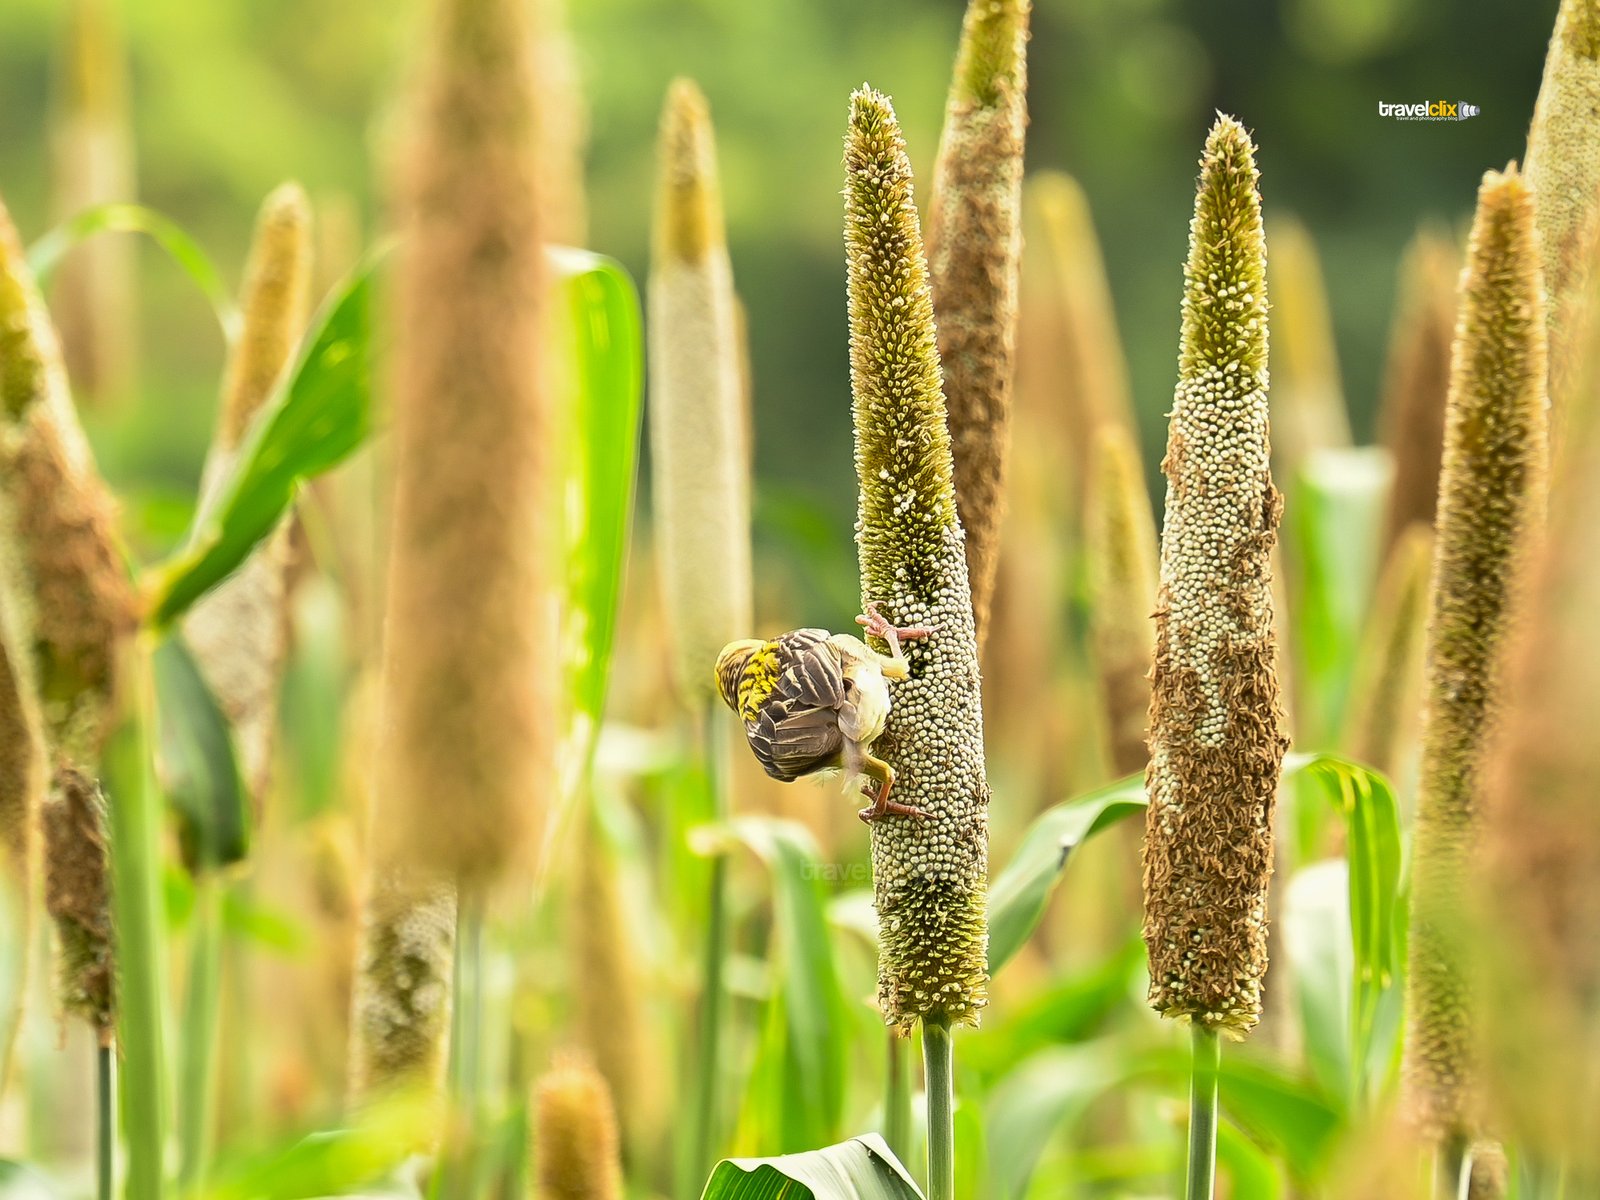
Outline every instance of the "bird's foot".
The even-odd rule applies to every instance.
[[[892,654],[897,658],[901,656],[900,643],[902,639],[912,640],[931,637],[937,630],[932,626],[918,626],[898,627],[890,623],[881,613],[876,601],[868,601],[865,606],[866,613],[855,618],[856,623],[862,626],[868,635],[881,638],[890,645]]]
[[[857,815],[862,822],[869,825],[886,816],[903,816],[926,820],[931,816],[927,811],[915,806],[888,799],[888,787],[880,786],[875,795],[871,792],[864,789],[864,794],[873,797],[873,804],[859,810]]]

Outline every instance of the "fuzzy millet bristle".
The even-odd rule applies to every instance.
[[[1159,558],[1154,520],[1136,447],[1128,431],[1119,425],[1104,425],[1095,433],[1085,519],[1085,564],[1088,577],[1090,639],[1106,727],[1111,768],[1120,776],[1144,770],[1148,762],[1147,728],[1150,702],[1150,679]]]
[[[538,1200],[621,1200],[623,1193],[617,1129],[611,1094],[604,1077],[584,1060],[572,1058],[559,1062],[535,1084],[533,1141],[537,1183],[535,1194]]]
[[[468,888],[488,887],[529,859],[554,787],[556,658],[554,482],[556,423],[544,349],[548,279],[538,131],[541,105],[548,103],[535,68],[536,14],[524,0],[439,0],[407,158],[396,190],[403,238],[396,273],[392,422],[394,484],[374,832],[381,856],[424,865]]]
[[[670,89],[661,123],[654,237],[648,292],[649,383],[653,516],[657,560],[679,695],[691,704],[711,701],[710,668],[723,644],[752,632],[748,461],[737,308],[724,230],[712,127],[705,99],[689,80],[677,80]]]
[[[1484,748],[1497,714],[1497,664],[1507,636],[1530,531],[1541,519],[1546,485],[1546,353],[1533,196],[1515,169],[1483,177],[1463,281],[1453,356],[1427,639],[1426,704],[1413,862],[1405,1081],[1409,1112],[1427,1135],[1438,1142],[1468,1137],[1476,1129],[1475,1008],[1461,918],[1480,841],[1480,773]]]
[[[1026,46],[1030,8],[1029,0],[972,0],[968,7],[936,165],[928,225],[928,257],[952,447],[957,505],[964,530],[977,636],[982,646],[996,575],[1005,502],[1016,341],[1024,136],[1026,125]]]
[[[116,1021],[116,978],[111,900],[111,878],[104,795],[94,781],[70,767],[58,770],[43,810],[46,908],[57,927],[60,998],[63,1010],[88,1022],[103,1047],[111,1043]]]
[[[880,926],[879,1001],[886,1022],[905,1032],[920,1018],[973,1024],[987,996],[987,804],[979,675],[963,536],[956,509],[950,446],[928,274],[913,197],[911,168],[889,99],[865,87],[853,94],[845,153],[846,243],[856,467],[860,486],[858,539],[863,601],[874,601],[895,624],[931,626],[934,636],[906,644],[911,678],[895,685],[886,730],[874,750],[896,770],[895,798],[925,810],[927,820],[892,818],[875,822],[872,832],[874,891]]]

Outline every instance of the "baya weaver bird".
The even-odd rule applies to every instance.
[[[883,731],[890,707],[888,682],[907,679],[908,669],[899,640],[931,636],[931,628],[893,626],[868,602],[866,614],[855,619],[867,632],[888,642],[892,654],[880,655],[855,636],[813,628],[796,629],[771,640],[743,639],[729,643],[720,651],[715,668],[716,685],[724,701],[743,721],[748,744],[768,774],[784,783],[825,770],[843,769],[847,793],[859,782],[863,794],[874,802],[857,814],[867,824],[889,814],[925,818],[924,810],[889,799],[896,772],[869,749]]]

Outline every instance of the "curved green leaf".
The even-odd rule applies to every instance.
[[[336,465],[363,443],[371,428],[371,298],[378,259],[370,259],[326,305],[309,331],[295,365],[280,380],[252,428],[215,505],[204,506],[187,548],[168,564],[157,568],[149,621],[158,630],[170,625],[204,594],[228,577],[277,526],[301,482]]]
[[[987,1109],[990,1149],[990,1176],[987,1194],[1002,1200],[1024,1197],[1040,1156],[1063,1124],[1077,1120],[1097,1098],[1113,1088],[1126,1077],[1126,1067],[1109,1043],[1101,1042],[1047,1049],[1025,1060],[991,1091]]]
[[[602,716],[632,515],[642,403],[642,327],[638,295],[630,276],[616,261],[586,252],[562,248],[552,251],[551,259],[563,282],[558,345],[568,346],[566,414],[563,503],[566,601],[563,612],[563,668],[574,744],[566,759],[577,770],[587,770]]]
[[[218,868],[240,861],[248,855],[252,823],[251,804],[240,774],[231,726],[182,638],[174,632],[156,648],[152,660],[157,696],[157,719],[160,773],[168,801],[178,814],[180,842],[185,863],[192,871]]]
[[[921,1192],[878,1134],[867,1134],[824,1149],[777,1157],[724,1160],[716,1166],[702,1195],[703,1200],[923,1200]]]
[[[241,320],[238,309],[206,253],[178,225],[160,213],[138,204],[114,202],[90,207],[78,213],[34,242],[25,253],[28,265],[43,288],[51,272],[74,246],[101,232],[133,232],[149,235],[206,295],[229,342],[237,335]]]
[[[839,983],[828,919],[819,852],[808,830],[794,822],[749,816],[731,822],[727,831],[761,860],[773,879],[776,981],[738,1129],[738,1145],[789,1150],[836,1138],[843,1114],[850,1019]]]
[[[1052,807],[1032,823],[1011,861],[992,881],[989,897],[990,937],[987,963],[993,975],[1024,945],[1038,924],[1071,854],[1078,845],[1101,830],[1144,809],[1146,805],[1143,776],[1130,776],[1090,793]]]

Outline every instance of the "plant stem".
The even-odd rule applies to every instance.
[[[887,1062],[883,1130],[885,1142],[903,1164],[909,1149],[911,1118],[911,1092],[909,1074],[907,1068],[906,1041],[894,1029],[886,1030]]]
[[[456,950],[449,1075],[449,1128],[435,1193],[442,1200],[468,1200],[477,1193],[479,1162],[484,1146],[481,1134],[481,1078],[484,990],[483,983],[483,896],[478,889],[463,888],[458,897]]]
[[[1217,1032],[1197,1021],[1192,1025],[1193,1053],[1190,1096],[1190,1116],[1186,1200],[1211,1200],[1214,1192],[1220,1044]]]
[[[699,1058],[694,1084],[696,1091],[692,1145],[679,1191],[686,1195],[697,1195],[715,1160],[722,1063],[722,1039],[725,1005],[725,968],[728,946],[728,856],[720,851],[711,859],[708,883],[707,931],[700,1001]],[[713,822],[723,824],[731,817],[731,800],[728,789],[726,736],[721,715],[709,706],[700,713],[701,744]]]
[[[123,650],[124,706],[104,749],[102,774],[108,797],[119,991],[120,1098],[127,1141],[126,1195],[141,1200],[159,1200],[163,1193],[162,1153],[165,1141],[165,1100],[162,1035],[164,950],[160,884],[159,813],[145,725],[152,710],[147,649],[141,638]]]
[[[112,1200],[114,1181],[115,1103],[112,1068],[113,1048],[109,1043],[97,1048],[97,1088],[96,1093],[97,1115],[96,1200]]]
[[[928,1017],[922,1022],[925,1091],[926,1095],[928,1160],[927,1172],[928,1200],[954,1200],[953,1044],[948,1019]]]
[[[195,903],[191,936],[191,954],[181,1067],[182,1099],[178,1185],[181,1195],[195,1194],[202,1187],[209,1162],[216,1088],[215,1053],[217,1042],[222,949],[222,885],[211,870],[203,870],[195,876]]]

